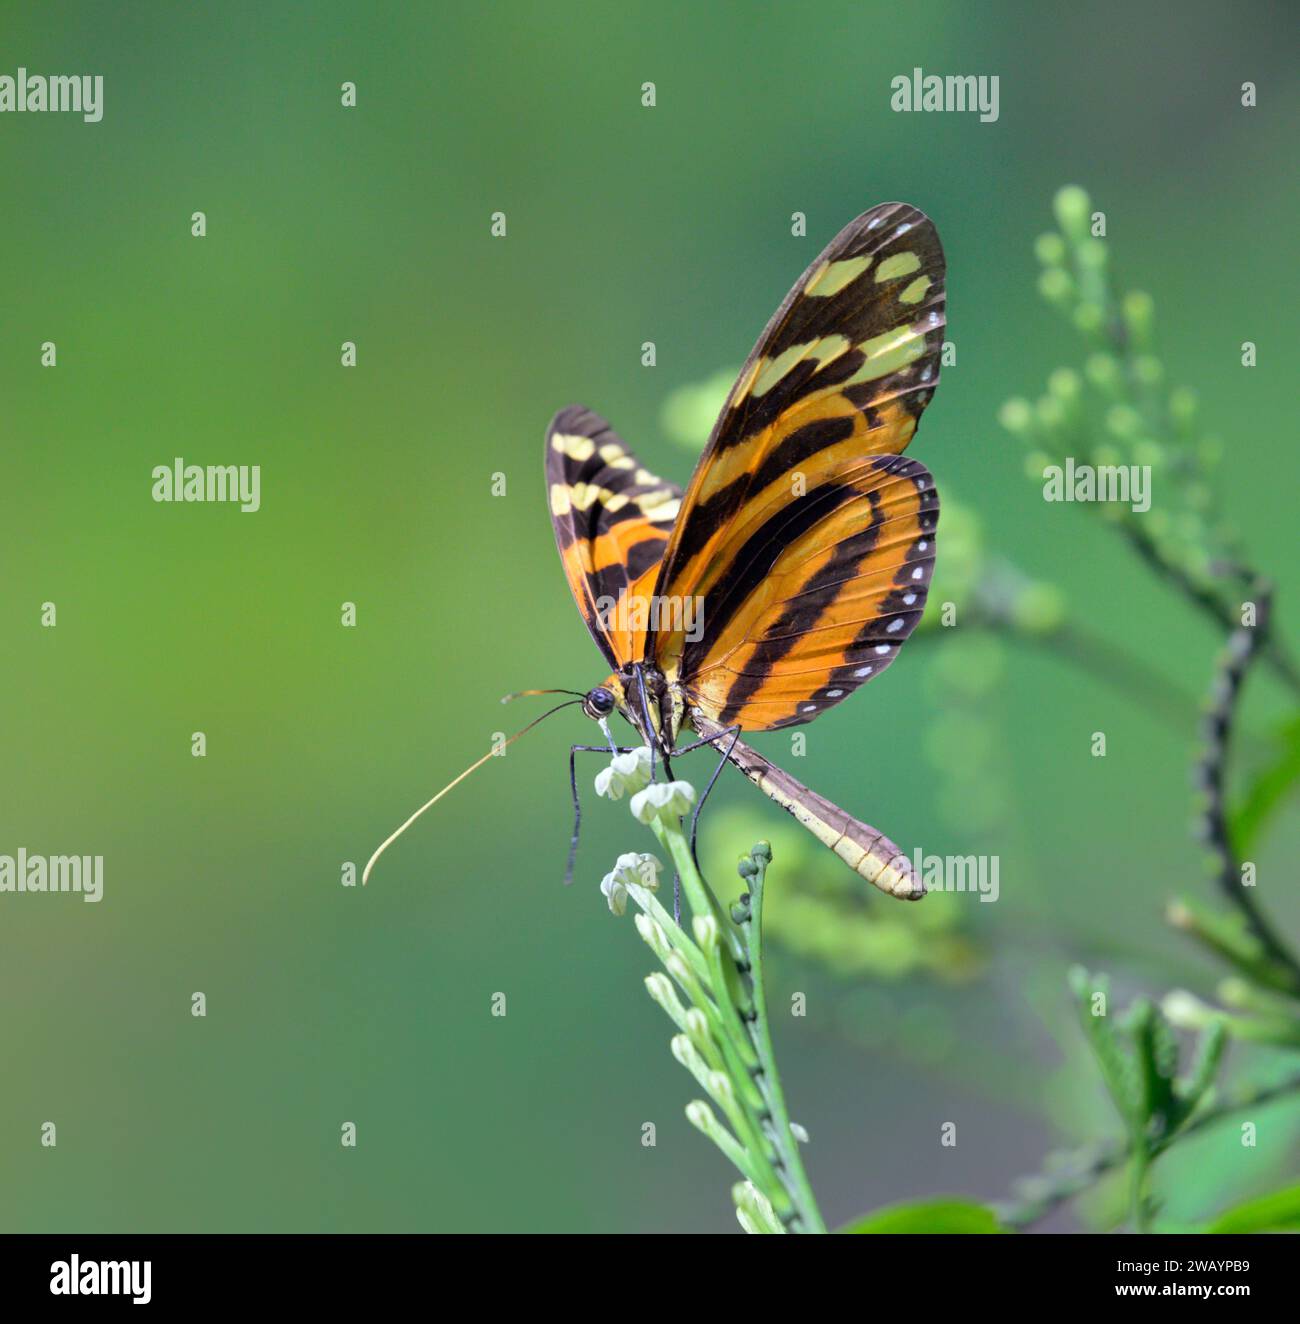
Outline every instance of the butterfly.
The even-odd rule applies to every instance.
[[[939,500],[928,469],[903,454],[937,385],[945,324],[944,259],[936,228],[924,213],[905,203],[886,203],[866,211],[842,229],[800,277],[769,322],[732,387],[686,490],[648,471],[601,415],[576,404],[557,413],[546,432],[545,469],[549,507],[563,569],[579,609],[610,670],[606,680],[587,691],[522,691],[569,693],[609,736],[608,718],[619,713],[670,772],[672,757],[707,743],[728,761],[871,884],[896,897],[917,898],[925,891],[905,855],[883,834],[834,805],[753,750],[740,736],[801,725],[820,716],[887,669],[922,616],[934,563]],[[576,819],[568,869],[571,877],[580,813],[573,755],[600,746],[574,746],[569,755]],[[390,836],[378,854],[450,785]]]

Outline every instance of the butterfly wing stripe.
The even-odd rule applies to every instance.
[[[746,513],[748,536],[709,586],[704,634],[699,642],[688,645],[682,668],[692,671],[701,665],[701,655],[724,636],[736,612],[759,591],[773,597],[783,580],[805,578],[803,590],[812,593],[835,586],[837,571],[844,580],[861,574],[860,561],[877,547],[883,531],[889,531],[886,548],[900,546],[900,515],[905,526],[915,504],[915,491],[907,479],[925,470],[890,455],[854,462],[797,498],[782,503],[771,513],[764,509]],[[823,554],[828,558],[805,577],[808,558]],[[902,466],[908,466],[902,481],[896,475]]]
[[[855,449],[858,456],[902,452],[938,380],[944,321],[944,261],[937,234],[929,219],[907,204],[885,204],[862,215],[840,232],[791,291],[764,332],[735,384],[683,501],[684,515],[671,536],[656,592],[671,599],[704,594],[707,612],[709,582],[740,540],[734,527],[772,490],[789,492],[794,471],[812,466],[821,450]],[[672,674],[683,646],[680,634],[665,631],[650,642],[661,665]]]
[[[707,599],[702,639],[687,644],[681,657],[680,681],[688,702],[707,717],[753,731],[807,721],[882,672],[921,617],[933,563],[939,500],[928,472],[914,460],[877,456],[845,483],[807,494],[820,516],[799,533],[778,515],[755,537],[748,567],[741,556],[729,572],[731,588]]]
[[[572,406],[556,415],[547,431],[545,467],[549,501],[557,544],[570,588],[592,635],[613,669],[641,655],[645,630],[631,614],[605,611],[609,603],[649,594],[681,502],[681,489],[647,471],[602,417],[580,406]]]

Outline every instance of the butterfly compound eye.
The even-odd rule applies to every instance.
[[[608,716],[614,710],[615,702],[613,694],[607,689],[603,687],[597,687],[588,692],[584,706],[590,716],[597,717]]]

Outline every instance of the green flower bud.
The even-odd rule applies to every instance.
[[[1065,260],[1066,254],[1066,246],[1060,235],[1054,232],[1050,232],[1039,235],[1034,245],[1037,258],[1045,267],[1060,266]]]
[[[1108,259],[1108,254],[1105,242],[1099,238],[1091,237],[1079,246],[1076,251],[1076,260],[1079,265],[1080,269],[1095,273],[1104,270]]]
[[[1185,990],[1175,990],[1166,995],[1161,1003],[1161,1009],[1166,1019],[1177,1028],[1188,1029],[1198,1029],[1207,1027],[1219,1015],[1212,1008]]]
[[[1006,401],[998,411],[998,421],[1008,431],[1017,435],[1022,435],[1028,432],[1032,424],[1032,411],[1028,402],[1021,398],[1016,397]]]
[[[1130,406],[1118,404],[1111,407],[1106,413],[1105,422],[1107,429],[1112,435],[1127,440],[1134,439],[1142,424],[1141,416]]]
[[[1163,363],[1153,355],[1145,354],[1139,356],[1134,362],[1133,368],[1135,377],[1142,385],[1152,387],[1158,386],[1162,382],[1164,375]]]
[[[684,1020],[687,1033],[692,1041],[697,1047],[708,1044],[710,1040],[709,1023],[706,1015],[699,1007],[691,1007],[685,1014]]]
[[[1035,419],[1039,427],[1050,434],[1057,432],[1065,427],[1066,415],[1060,401],[1050,396],[1044,396],[1037,401],[1035,407]]]
[[[1089,238],[1089,224],[1091,212],[1091,201],[1086,191],[1081,186],[1065,186],[1058,191],[1054,199],[1053,206],[1058,223],[1067,239],[1076,244]]]
[[[1153,470],[1163,468],[1166,462],[1167,456],[1165,448],[1158,442],[1150,438],[1143,438],[1135,444],[1133,451],[1133,461],[1138,464],[1150,466]]]
[[[678,985],[690,996],[695,996],[689,990],[699,987],[694,972],[685,956],[675,948],[671,948],[667,951],[659,954],[664,967]]]
[[[696,1048],[686,1034],[677,1034],[670,1041],[670,1049],[676,1061],[694,1074],[707,1070]]]
[[[1024,469],[1026,476],[1033,481],[1043,481],[1046,469],[1053,463],[1051,458],[1046,452],[1035,450],[1028,453],[1025,458]]]
[[[1132,291],[1125,295],[1122,304],[1122,316],[1134,344],[1140,348],[1144,348],[1149,344],[1153,328],[1154,314],[1154,304],[1150,295],[1141,291]]]
[[[663,972],[655,972],[644,979],[645,987],[653,1000],[666,1010],[678,1004],[672,983]]]
[[[1118,361],[1109,354],[1097,353],[1089,356],[1085,366],[1085,372],[1090,382],[1097,388],[1109,394],[1114,394],[1122,382]]]
[[[731,1080],[724,1072],[712,1071],[706,1074],[706,1083],[710,1093],[719,1104],[725,1108],[729,1108],[735,1101],[735,1091]]]
[[[696,916],[693,921],[693,931],[697,944],[707,953],[713,951],[718,945],[720,938],[720,932],[717,920],[712,914]]]
[[[667,964],[670,956],[676,955],[662,928],[654,919],[643,913],[638,913],[633,920],[639,934],[659,959]]]
[[[1089,336],[1094,335],[1100,331],[1104,322],[1104,311],[1099,304],[1092,302],[1085,302],[1079,304],[1073,311],[1073,321],[1076,328],[1080,333]]]
[[[1195,419],[1198,404],[1195,392],[1185,387],[1178,387],[1171,392],[1169,398],[1169,411],[1174,424],[1183,429],[1189,428]]]
[[[766,1196],[748,1180],[733,1186],[732,1191],[738,1221],[747,1234],[784,1234],[786,1230]]]
[[[1059,627],[1065,616],[1065,597],[1053,584],[1037,583],[1028,586],[1017,596],[1013,609],[1013,619],[1018,627],[1032,633],[1047,633]]]
[[[1067,406],[1077,401],[1081,393],[1082,385],[1079,375],[1072,369],[1063,367],[1054,370],[1048,377],[1048,387],[1051,395]]]
[[[1238,977],[1230,977],[1221,981],[1217,989],[1220,1000],[1226,1005],[1238,1009],[1245,1009],[1251,1007],[1254,1001],[1250,985],[1244,980]]]
[[[1049,268],[1041,273],[1038,280],[1038,288],[1042,297],[1054,306],[1067,307],[1075,296],[1075,287],[1073,279],[1063,268]]]

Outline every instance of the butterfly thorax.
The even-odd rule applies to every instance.
[[[646,743],[653,742],[663,753],[672,754],[683,719],[684,702],[676,686],[669,683],[660,668],[652,663],[628,663],[607,678],[603,685],[614,694],[618,711],[634,728]],[[652,728],[647,730],[647,715]]]

